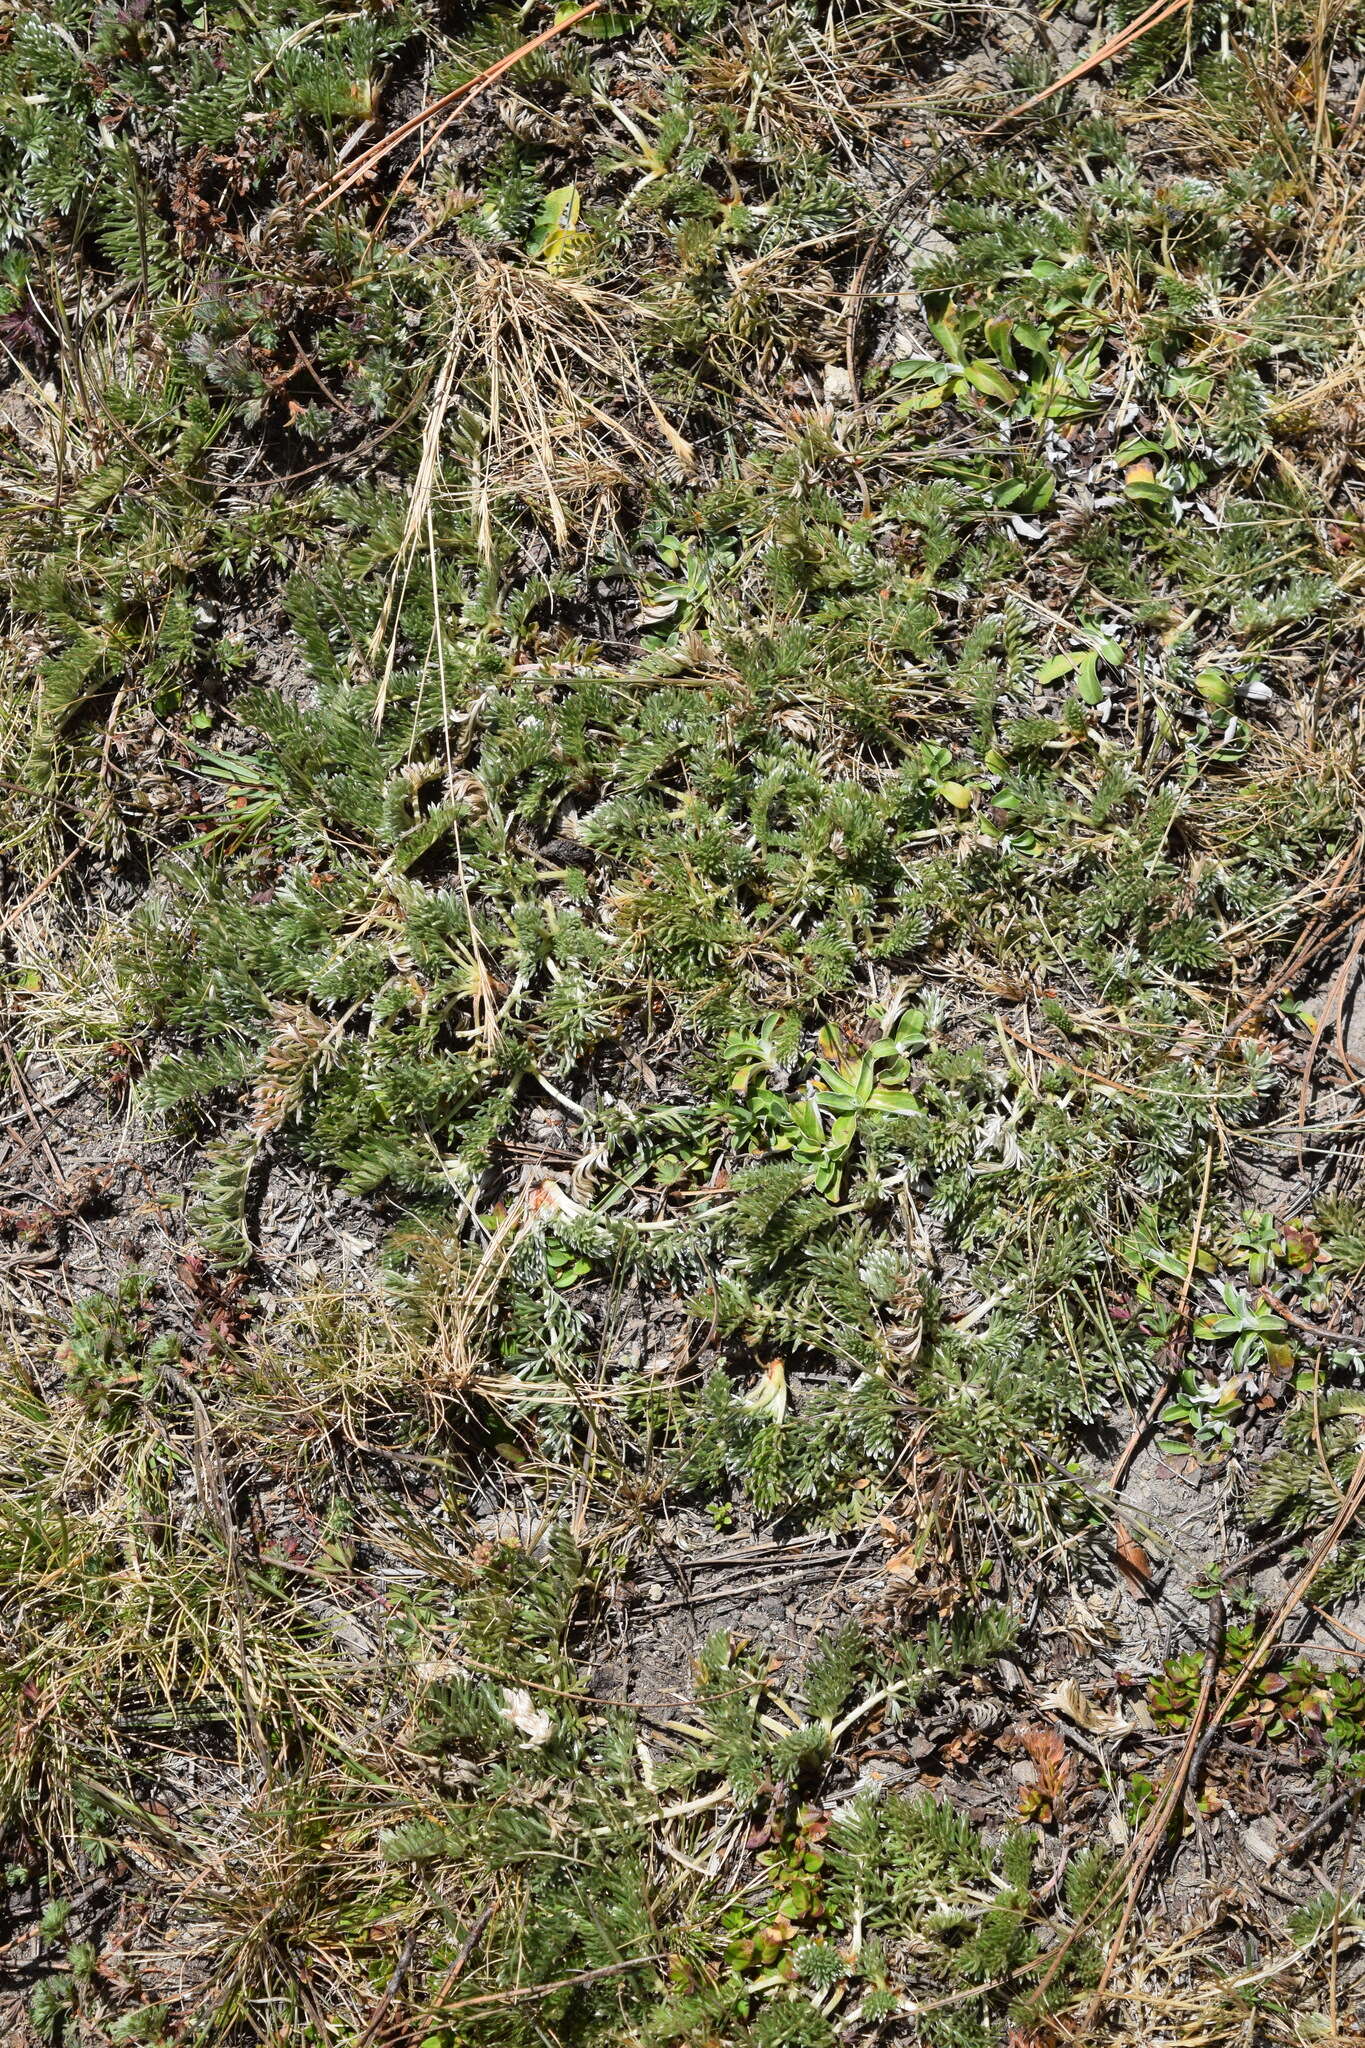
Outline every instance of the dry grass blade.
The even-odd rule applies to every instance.
[[[668,444],[672,465],[686,473],[694,460],[690,444],[671,426],[647,386],[633,342],[640,311],[620,295],[530,264],[475,254],[457,288],[454,316],[432,389],[404,529],[369,652],[372,662],[384,657],[373,719],[382,724],[398,650],[392,623],[402,606],[418,551],[431,545],[432,504],[441,485],[443,433],[457,394],[477,390],[486,409],[485,444],[468,480],[485,558],[492,558],[495,503],[508,495],[536,507],[548,518],[557,547],[565,548],[577,526],[595,527],[640,467],[657,468],[661,457],[646,431],[650,421]],[[623,416],[623,399],[637,417]]]
[[[1301,1076],[1297,1104],[1299,1127],[1297,1159],[1301,1170],[1304,1165],[1306,1137],[1315,1063],[1322,1040],[1329,1028],[1334,1028],[1340,1055],[1351,1080],[1356,1081],[1345,1049],[1343,1021],[1362,952],[1365,948],[1365,924],[1361,925],[1332,983],[1314,1025]]]
[[[623,397],[642,410],[653,408],[632,343],[639,311],[620,295],[528,265],[485,260],[477,263],[462,302],[462,344],[468,364],[487,382],[488,458],[479,486],[478,515],[481,532],[490,529],[493,495],[509,491],[545,506],[558,545],[567,544],[573,519],[593,519],[593,508],[627,481],[622,458],[657,464],[657,452],[620,412]]]
[[[605,1981],[636,1969],[648,1968],[667,1961],[666,1954],[654,1953],[613,1963],[541,1984],[515,1987],[491,1993],[477,1995],[433,2010],[430,2017],[439,2020],[455,2017],[462,2013],[492,2006],[506,2006],[549,1997],[564,1990]]]
[[[376,729],[383,723],[397,650],[397,636],[390,630],[396,609],[401,609],[419,546],[430,536],[431,503],[440,465],[441,438],[454,393],[460,361],[459,340],[462,322],[458,312],[435,379],[423,427],[421,452],[409,500],[407,517],[381,611],[369,646],[370,660],[376,661],[382,648],[386,650],[373,715]]]

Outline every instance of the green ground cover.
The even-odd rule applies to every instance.
[[[1313,1562],[1315,1601],[1355,1596],[1360,1355],[1350,1327],[1365,1238],[1352,1164],[1350,1007],[1360,886],[1361,281],[1357,12],[1192,5],[1098,74],[983,141],[981,131],[1091,46],[1080,12],[650,4],[565,23],[533,11],[45,0],[0,28],[0,341],[5,369],[1,775],[13,1155],[4,1163],[11,1334],[0,1387],[0,1783],[17,2028],[50,2042],[809,2044],[1154,2039],[1161,2000],[1198,2041],[1346,2039],[1355,1884],[1285,1896],[1270,1970],[1193,1960],[1144,1887],[1143,1846],[1179,1865],[1219,1810],[1196,1784],[1182,1824],[1173,1746],[1103,1764],[1115,1827],[1046,1733],[997,1814],[964,1809],[952,1773],[869,1792],[860,1743],[905,1744],[932,1708],[1036,1662],[1055,1598],[1114,1573],[1113,1457],[1145,1414],[1168,1466],[1227,1494],[1229,1630],[1210,1691],[1198,1643],[1153,1663],[1147,1722],[1178,1743],[1219,1698],[1245,1746],[1351,1804],[1365,1741],[1356,1683],[1287,1645],[1229,1567],[1257,1542]],[[815,1631],[794,1668],[736,1627],[712,1631],[680,1703],[602,1687],[604,1643],[632,1637],[632,1573],[689,1516],[738,1546],[764,1533],[910,1557],[917,1597]],[[88,1107],[82,1147],[53,1153],[40,1103],[57,1076]],[[368,1232],[361,1268],[338,1266],[333,1216]],[[471,80],[479,89],[391,144],[404,123]]]

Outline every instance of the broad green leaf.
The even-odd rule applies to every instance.
[[[965,367],[966,359],[964,347],[955,325],[956,306],[950,300],[941,315],[927,317],[927,324],[930,331],[945,353],[954,363]]]
[[[955,373],[954,366],[935,359],[921,358],[904,358],[891,365],[890,377],[899,381],[932,381],[942,383],[950,381]]]
[[[910,1092],[895,1088],[878,1086],[869,1098],[866,1106],[870,1109],[884,1114],[907,1115],[919,1114],[920,1106],[916,1097]]]
[[[1099,675],[1099,656],[1092,652],[1085,655],[1079,663],[1076,674],[1077,693],[1085,704],[1093,707],[1099,705],[1103,699],[1104,691]]]
[[[1006,370],[1013,372],[1017,369],[1012,346],[1012,322],[1004,316],[985,320],[984,331],[986,341]]]
[[[626,11],[607,9],[584,20],[578,27],[578,33],[590,39],[603,40],[635,33],[643,24],[646,16]],[[576,9],[572,5],[557,10],[556,24]]]
[[[1124,491],[1128,498],[1165,507],[1170,503],[1171,493],[1168,487],[1154,480],[1138,479],[1125,482]]]
[[[801,1140],[808,1146],[823,1146],[825,1138],[824,1128],[818,1111],[811,1102],[803,1100],[787,1105],[788,1115]]]
[[[1111,459],[1115,467],[1122,469],[1148,456],[1165,453],[1161,443],[1144,437],[1135,437],[1122,444],[1114,453]]]
[[[1055,494],[1055,481],[1049,473],[1034,477],[1014,478],[997,487],[991,495],[993,504],[1002,509],[1012,509],[1033,513],[1043,510],[1052,500]]]
[[[994,397],[1007,404],[1013,404],[1017,396],[1016,388],[998,367],[988,362],[978,359],[963,365],[963,375],[972,386],[987,396]]]
[[[1220,708],[1229,708],[1235,703],[1235,687],[1225,674],[1217,669],[1210,668],[1201,671],[1194,677],[1194,687],[1203,699]]]

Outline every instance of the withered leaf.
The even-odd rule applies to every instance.
[[[1120,1712],[1104,1708],[1087,1696],[1073,1679],[1062,1681],[1048,1693],[1039,1697],[1038,1706],[1058,1712],[1088,1732],[1100,1736],[1110,1736],[1127,1732],[1135,1725]]]
[[[1152,1590],[1151,1564],[1146,1552],[1122,1520],[1116,1520],[1114,1528],[1114,1562],[1119,1575],[1135,1597],[1150,1597]]]

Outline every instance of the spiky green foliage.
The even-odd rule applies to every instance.
[[[1128,78],[1175,78],[1159,110],[1053,99],[991,149],[973,140],[1006,96],[943,75],[975,18],[662,0],[578,23],[502,10],[96,7],[44,0],[0,34],[0,317],[7,413],[0,772],[16,1061],[8,1134],[56,1175],[0,1206],[7,1276],[57,1294],[0,1398],[5,1851],[41,1971],[25,2024],[37,2038],[274,2042],[782,2048],[915,2031],[946,2048],[1083,2025],[1123,1890],[1102,1845],[1153,1796],[1139,1735],[1028,1832],[1012,1826],[1022,1690],[991,1675],[1053,1582],[1111,1572],[1107,1497],[1082,1470],[1165,1385],[1159,1454],[1213,1483],[1279,1431],[1253,1498],[1274,1531],[1314,1543],[1354,1476],[1357,1359],[1302,1329],[1342,1317],[1365,1237],[1347,1193],[1303,1218],[1240,1208],[1249,1159],[1328,1167],[1332,1021],[1282,963],[1337,973],[1355,914],[1358,426],[1349,352],[1364,263],[1355,196],[1352,23],[1200,5],[1143,41]],[[702,1516],[737,1552],[830,1570],[802,1655],[770,1652],[766,1566],[695,1660],[672,1630],[706,1612],[686,1556]],[[117,1166],[83,1186],[49,1056],[103,1088]],[[365,153],[426,98],[482,78],[479,100],[366,171]],[[1230,2038],[1269,1972],[1170,2030]],[[111,1263],[104,1294],[59,1262],[76,1237]],[[636,1568],[658,1552],[680,1586],[643,1599]],[[101,1943],[136,1916],[144,1965]],[[1317,1591],[1359,1586],[1349,1542]],[[126,1230],[153,1269],[121,1276]]]

